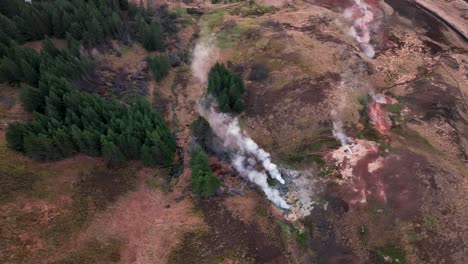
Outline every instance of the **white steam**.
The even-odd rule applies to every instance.
[[[346,149],[350,152],[348,153],[352,153],[351,148],[348,146],[351,145],[354,143],[352,139],[345,134],[343,127],[342,121],[338,120],[337,121],[333,121],[333,127],[332,132],[334,137],[340,142],[342,146],[346,146]]]
[[[384,95],[379,93],[380,94],[375,94],[374,92],[370,92],[370,94],[374,101],[380,104],[387,104],[387,101]]]
[[[197,42],[193,52],[193,57],[191,65],[191,69],[192,73],[200,82],[205,83],[207,82],[207,77],[211,67],[215,64],[218,59],[219,55],[219,51],[214,43],[213,38],[210,38]]]
[[[222,113],[217,112],[213,106],[207,107],[200,106],[199,112],[209,123],[214,132],[223,142],[224,146],[235,152],[234,156],[232,160],[233,166],[240,174],[261,188],[269,199],[275,203],[279,207],[287,209],[290,207],[284,199],[280,195],[278,191],[270,187],[267,181],[268,178],[267,173],[274,179],[283,184],[285,183],[277,166],[271,161],[271,157],[269,153],[262,149],[244,132],[240,128],[238,119]],[[257,161],[262,165],[265,171],[256,171]]]
[[[207,97],[205,102],[202,98],[199,108],[200,114],[208,121],[216,136],[222,140],[225,147],[234,152],[232,159],[232,164],[234,168],[241,175],[261,188],[268,198],[278,206],[285,209],[289,209],[290,205],[282,198],[278,190],[271,188],[268,183],[268,175],[282,184],[285,183],[277,166],[271,161],[271,157],[269,153],[262,149],[249,137],[241,129],[239,125],[238,119],[216,111],[214,106],[205,103],[213,99]],[[216,62],[219,56],[219,51],[213,37],[199,41],[194,48],[191,69],[193,75],[202,83],[206,83],[208,78],[208,74],[211,68]],[[261,171],[256,170],[259,164],[265,169]]]
[[[371,23],[374,21],[374,14],[371,7],[366,3],[362,0],[354,0],[354,5],[350,8],[346,9],[344,14],[346,18],[353,18],[353,25],[349,28],[349,32],[358,42],[362,50],[367,56],[371,58],[375,56],[375,51],[373,47],[370,43],[370,35],[371,31],[369,25]]]
[[[254,183],[262,189],[266,195],[268,199],[272,201],[278,206],[285,209],[289,209],[290,207],[284,199],[279,194],[278,190],[271,188],[268,184],[267,180],[267,176],[264,172],[260,172],[255,170],[254,166],[248,161],[244,155],[240,154],[236,154],[232,161],[234,167],[242,176],[246,178],[250,181]]]

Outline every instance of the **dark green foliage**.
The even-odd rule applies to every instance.
[[[101,155],[111,163],[118,163],[128,160],[142,158],[146,165],[171,164],[175,147],[175,143],[163,119],[156,113],[151,110],[150,105],[146,101],[140,100],[127,107],[115,101],[107,101],[95,95],[84,93],[74,90],[66,80],[53,77],[41,81],[49,88],[46,96],[44,114],[37,112],[34,121],[29,124],[16,124],[9,127],[7,131],[7,141],[12,148],[23,151],[29,156],[37,160],[57,160],[74,154],[78,152],[93,156]],[[31,87],[25,91],[36,89]]]
[[[192,135],[196,140],[196,143],[201,146],[204,150],[210,152],[211,150],[214,135],[212,130],[209,124],[204,118],[200,116],[199,118],[192,122],[192,123],[190,127]]]
[[[101,156],[110,163],[118,163],[141,158],[146,165],[171,164],[176,145],[171,133],[160,115],[152,111],[149,103],[139,100],[127,106],[115,101],[103,99],[97,96],[77,91],[70,85],[70,80],[77,79],[90,70],[93,65],[92,61],[82,58],[80,54],[80,41],[86,45],[97,44],[110,37],[117,37],[127,34],[138,36],[139,24],[148,25],[148,41],[152,49],[160,50],[164,48],[164,34],[174,32],[176,17],[167,10],[167,5],[156,10],[147,10],[131,5],[125,0],[72,0],[36,1],[30,4],[15,0],[3,0],[0,9],[0,82],[21,83],[22,89],[20,98],[25,109],[34,113],[34,120],[27,124],[12,124],[7,130],[6,138],[9,146],[16,150],[24,152],[35,160],[54,161],[79,153],[95,156]],[[20,42],[43,38],[50,35],[67,38],[68,48],[58,49],[47,37],[44,41],[42,49],[40,53],[16,44]],[[169,65],[167,56],[160,56],[151,60],[156,79],[162,79],[167,73]]]
[[[9,125],[6,135],[6,137],[8,144],[11,148],[19,151],[23,151],[24,134],[26,130],[25,126],[19,123],[14,123]]]
[[[228,71],[224,65],[217,63],[211,69],[208,76],[208,92],[213,95],[218,99],[218,103],[221,111],[224,112],[241,113],[244,109],[244,102],[243,97],[244,89],[244,85],[240,75],[236,74],[232,74]]]
[[[162,50],[164,46],[164,37],[166,33],[173,33],[177,31],[177,17],[175,13],[169,12],[167,5],[163,5],[154,10],[136,6],[125,0],[66,0],[44,1],[33,1],[32,5],[20,0],[2,0],[0,11],[0,27],[6,36],[20,43],[32,40],[39,40],[47,36],[54,36],[65,39],[67,31],[76,39],[88,45],[92,45],[103,42],[110,37],[121,39],[137,38],[140,36],[145,47],[149,47],[149,50]],[[139,27],[144,22],[148,27]]]
[[[150,57],[147,58],[147,62],[153,74],[154,78],[158,81],[162,80],[168,73],[170,68],[169,60],[167,55],[160,55],[152,58]]]
[[[204,198],[214,196],[221,183],[218,178],[213,175],[209,164],[208,157],[204,151],[198,147],[192,151],[191,156],[190,164],[192,171],[192,189],[194,193]]]
[[[51,74],[58,77],[77,78],[84,72],[88,70],[93,66],[91,60],[80,59],[77,45],[75,40],[70,35],[69,42],[73,45],[73,49],[57,49],[49,39],[45,39],[43,43],[43,48],[40,54],[31,49],[22,47],[11,41],[7,43],[5,53],[0,61],[0,82],[4,82],[15,83],[24,82],[34,86],[38,86],[40,74]]]
[[[142,22],[140,29],[141,38],[141,42],[144,48],[150,51],[165,51],[164,37],[161,25],[159,22],[153,22],[150,24],[145,23],[147,22]]]
[[[34,65],[39,65],[37,75],[37,86],[23,84],[20,98],[26,110],[35,112],[34,121],[28,124],[13,124],[7,130],[7,141],[10,147],[16,150],[23,151],[29,156],[36,160],[52,161],[68,157],[78,152],[93,156],[102,156],[111,163],[118,163],[128,160],[143,158],[146,165],[171,164],[176,145],[169,130],[161,116],[151,110],[150,104],[140,99],[127,107],[115,101],[107,101],[95,95],[80,92],[74,89],[64,77],[74,78],[89,68],[90,62],[77,57],[68,49],[58,49],[47,39],[40,56],[32,55],[34,51],[14,46],[16,54],[26,54],[23,64]],[[69,36],[69,41],[73,43],[73,39]]]

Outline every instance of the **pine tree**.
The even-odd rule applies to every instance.
[[[108,141],[106,137],[105,136],[101,136],[102,155],[104,159],[108,161],[110,164],[114,164],[121,163],[125,161],[125,157],[122,153],[120,149],[113,143],[115,142]]]
[[[190,127],[192,135],[196,138],[196,142],[206,151],[211,151],[212,143],[214,135],[212,130],[208,122],[201,116],[193,122],[192,123]]]
[[[23,60],[22,58],[20,66],[21,64],[22,75],[24,79],[28,84],[33,85],[37,85],[37,83],[39,79],[39,75],[33,67],[24,59]]]
[[[147,58],[147,62],[153,74],[154,78],[158,81],[162,80],[168,73],[170,68],[169,60],[167,56],[168,55],[160,55],[152,58],[150,57]]]
[[[142,26],[141,32],[141,36],[142,40],[141,41],[144,47],[149,51],[165,51],[164,37],[160,22],[153,22],[149,25],[145,23]]]
[[[243,111],[244,107],[243,95],[244,91],[244,86],[240,75],[235,74],[231,74],[222,64],[216,63],[211,69],[208,76],[208,92],[217,98],[218,100],[219,107],[222,112],[228,112],[239,113]]]
[[[73,143],[71,135],[61,128],[58,128],[53,135],[53,139],[54,143],[57,147],[60,152],[62,157],[68,157],[72,155],[76,152],[76,148],[74,144]]]
[[[209,163],[208,157],[201,148],[197,147],[191,153],[190,165],[192,172],[192,191],[202,197],[209,197],[215,195],[217,190],[220,186],[220,182],[218,178],[213,175]]]
[[[0,27],[6,36],[17,41],[22,42],[22,37],[20,36],[18,28],[17,28],[15,23],[7,17],[1,14],[0,15]]]
[[[24,134],[27,130],[24,124],[17,123],[13,123],[8,126],[6,134],[6,139],[9,147],[10,147],[18,151],[23,151],[24,149]]]
[[[24,150],[28,156],[35,160],[42,161],[49,161],[56,160],[60,158],[60,154],[55,147],[52,139],[48,138],[47,135],[41,133],[37,134],[27,133],[24,138]]]
[[[38,88],[33,87],[29,85],[24,84],[22,87],[20,97],[23,106],[27,111],[32,112],[36,111],[37,112],[44,112],[45,108],[45,102],[43,96],[41,92]]]
[[[0,83],[2,82],[19,83],[22,77],[22,73],[20,68],[12,59],[5,57],[0,63]]]

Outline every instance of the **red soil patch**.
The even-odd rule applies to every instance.
[[[388,134],[392,126],[392,122],[388,116],[385,106],[382,104],[373,101],[369,104],[368,109],[368,113],[372,126],[383,135]]]

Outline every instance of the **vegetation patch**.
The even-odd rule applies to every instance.
[[[35,168],[20,160],[14,158],[14,153],[5,146],[2,142],[0,145],[0,203],[8,202],[14,199],[19,194],[32,195],[36,197],[40,197],[46,194],[45,187],[42,178],[44,177],[45,171]]]
[[[221,184],[219,179],[212,174],[211,166],[210,168],[208,157],[204,151],[200,147],[196,147],[191,154],[190,166],[192,170],[192,189],[194,193],[204,198],[209,197],[215,195],[217,190]]]
[[[205,16],[205,20],[209,29],[212,30],[216,27],[220,26],[222,23],[226,14],[226,11],[222,10],[216,12],[210,13]]]
[[[158,81],[162,80],[169,72],[170,68],[170,65],[168,56],[163,54],[158,56],[152,57],[148,57],[147,60],[148,65],[155,79]]]
[[[392,113],[397,114],[399,115],[402,109],[402,105],[398,103],[394,103],[396,104],[389,105],[387,108],[388,111]]]
[[[404,264],[406,263],[405,254],[403,250],[398,246],[392,245],[385,245],[387,246],[380,247],[375,249],[370,252],[370,259],[371,263],[377,264],[396,263]]]
[[[121,243],[118,239],[111,239],[107,241],[101,241],[94,239],[89,241],[83,246],[79,249],[71,253],[66,257],[60,260],[52,263],[55,264],[81,264],[104,263],[116,263],[120,261],[121,257],[120,253]]]
[[[233,74],[228,71],[226,67],[222,64],[216,63],[211,69],[208,76],[208,92],[217,98],[220,110],[226,113],[239,113],[243,111],[245,107],[245,103],[243,98],[243,94],[245,89],[241,76],[238,74]]]
[[[278,9],[274,7],[270,7],[258,4],[253,1],[251,1],[246,4],[234,9],[229,13],[233,15],[250,16],[260,16],[269,13],[275,13]]]
[[[207,152],[212,152],[213,143],[213,139],[215,136],[207,120],[204,118],[200,116],[194,121],[192,123],[190,127],[191,133],[193,138],[195,138],[196,143],[204,150]]]
[[[64,0],[56,1],[33,1],[31,5],[28,1],[4,0],[0,12],[0,23],[2,27],[2,34],[20,43],[32,40],[39,40],[46,36],[54,36],[58,38],[64,38],[68,34],[77,40],[81,41],[87,45],[94,45],[99,44],[110,38],[119,39],[140,38],[143,46],[149,50],[164,50],[164,37],[177,31],[177,14],[169,12],[167,5],[163,5],[155,9],[150,7],[146,8],[132,4],[128,0],[108,1],[93,0],[85,1]]]
[[[96,167],[90,170],[82,172],[74,186],[71,205],[68,209],[68,213],[55,220],[52,225],[43,232],[43,237],[54,244],[60,244],[69,239],[72,234],[81,229],[96,212],[106,209],[110,204],[114,202],[122,195],[132,190],[136,184],[136,172],[132,167],[109,169],[101,167]]]
[[[301,247],[306,248],[308,244],[309,239],[308,232],[300,230],[291,224],[287,222],[281,221],[277,222],[281,229],[283,233],[286,237],[293,237]]]

